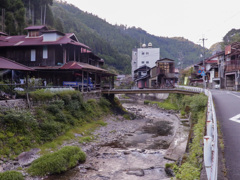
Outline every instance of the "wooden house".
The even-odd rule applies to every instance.
[[[27,77],[28,73],[35,70],[29,67],[23,65],[16,62],[0,56],[0,81],[4,81],[7,80],[7,84],[3,83],[0,83],[0,100],[4,99],[8,99],[15,98],[15,95],[14,88],[21,87],[24,82],[18,81],[17,83],[15,80],[16,78],[19,79],[26,77]]]
[[[193,85],[195,86],[202,85],[203,87],[203,76],[205,73],[205,77],[206,87],[211,88],[218,88],[223,87],[224,81],[224,72],[222,66],[221,66],[224,59],[224,52],[218,52],[216,53],[210,57],[206,58],[204,61],[204,66],[202,61],[194,65],[193,66],[193,70],[191,74],[189,85]]]
[[[239,90],[240,88],[240,50],[240,42],[236,42],[232,44],[225,47],[225,83],[226,89],[233,90]]]
[[[150,76],[151,78],[149,80],[150,87],[157,88],[173,88],[175,83],[177,80],[177,78],[175,74],[175,69],[174,60],[168,58],[164,58],[156,61],[156,66],[152,68],[151,69]]]
[[[58,86],[62,86],[64,81],[76,81],[80,75],[82,80],[91,78],[95,85],[97,87],[101,85],[103,80],[108,83],[109,87],[113,87],[114,74],[108,72],[100,67],[105,63],[102,59],[95,55],[87,45],[80,43],[74,33],[64,33],[54,30],[50,30],[45,26],[31,26],[24,29],[28,31],[28,35],[10,36],[4,35],[0,36],[0,55],[37,70],[37,72],[32,72],[32,76],[44,79],[48,83]]]
[[[138,88],[140,89],[144,88],[148,88],[149,86],[149,82],[148,80],[150,76],[149,73],[150,67],[146,66],[148,65],[144,65],[138,68],[134,71],[134,80],[136,83]]]

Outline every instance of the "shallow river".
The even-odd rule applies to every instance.
[[[128,110],[136,114],[137,118],[133,120],[126,120],[120,116],[109,116],[106,120],[108,125],[100,128],[93,133],[97,137],[95,141],[88,144],[81,145],[74,143],[69,145],[79,145],[87,154],[87,158],[86,162],[67,172],[61,175],[45,178],[45,180],[95,180],[157,180],[170,178],[166,173],[164,169],[166,163],[174,162],[163,158],[172,146],[172,144],[179,145],[176,143],[186,141],[188,133],[187,129],[181,125],[179,120],[176,115],[153,107],[137,104],[127,103],[122,105]],[[182,128],[181,132],[178,131]]]

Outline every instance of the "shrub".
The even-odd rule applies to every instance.
[[[3,173],[0,173],[0,179],[3,180],[24,180],[24,179],[23,175],[19,172],[15,171],[7,171]]]
[[[40,124],[40,133],[41,139],[43,142],[47,141],[52,140],[62,133],[66,131],[63,130],[67,127],[65,125],[55,121],[45,121]]]
[[[194,167],[193,165],[187,162],[185,163],[178,169],[178,173],[176,174],[176,178],[183,180],[190,180],[201,179],[199,178],[200,176],[200,172],[199,168]]]
[[[61,113],[60,112],[59,106],[55,104],[52,104],[48,106],[47,105],[46,110],[53,114]]]
[[[109,110],[111,103],[106,99],[102,97],[101,97],[98,103],[101,108],[104,112],[109,112]]]
[[[23,133],[27,133],[25,132],[32,130],[30,129],[35,129],[37,126],[37,122],[36,120],[30,112],[26,111],[17,112],[15,111],[7,111],[9,112],[5,112],[5,116],[1,116],[0,118],[0,122],[2,126],[6,128],[5,130],[8,129],[12,131],[17,131]]]
[[[63,109],[64,107],[64,101],[62,100],[56,100],[52,102],[51,103],[51,104],[56,105],[59,109]]]
[[[200,94],[200,95],[189,96],[185,96],[183,99],[182,106],[183,109],[186,109],[187,105],[189,107],[192,114],[192,118],[194,123],[198,122],[197,121],[199,112],[203,112],[205,109],[207,104],[208,98],[204,94]]]
[[[111,103],[105,98],[101,97],[99,101],[99,105],[102,106],[106,107],[110,107]]]
[[[50,174],[55,174],[63,172],[75,166],[80,162],[84,162],[86,158],[86,157],[85,153],[81,151],[79,147],[69,146],[65,146],[60,150],[56,152],[49,154],[44,155],[33,162],[29,168],[27,170],[30,175],[35,176],[42,176]]]
[[[47,91],[43,89],[40,89],[29,93],[30,97],[35,101],[49,101],[53,99],[55,94],[50,91]]]

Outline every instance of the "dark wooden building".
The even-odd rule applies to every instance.
[[[239,90],[240,88],[240,42],[236,42],[232,44],[225,47],[225,83],[226,89],[233,90]]]
[[[144,88],[148,88],[149,86],[149,79],[150,75],[149,73],[150,67],[146,66],[148,65],[144,65],[140,67],[134,71],[134,80],[136,83],[138,88],[140,89]]]
[[[161,59],[157,61],[156,62],[156,68],[154,69],[153,70],[155,74],[156,78],[156,85],[161,88],[173,88],[176,81],[177,81],[177,77],[175,75],[175,69],[174,60],[167,58],[163,58],[165,59]]]

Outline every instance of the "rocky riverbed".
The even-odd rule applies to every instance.
[[[180,157],[185,150],[184,147],[179,152],[175,154],[174,151],[179,144],[178,142],[187,142],[188,131],[188,127],[181,125],[180,121],[173,111],[165,111],[152,106],[143,105],[128,103],[122,105],[129,111],[137,115],[135,120],[127,120],[120,116],[109,116],[105,119],[108,125],[100,128],[93,133],[95,137],[97,137],[96,141],[86,144],[71,143],[65,145],[79,145],[87,154],[87,158],[86,162],[67,172],[61,175],[47,177],[45,180],[76,180],[80,179],[87,180],[142,180],[152,180],[167,179],[171,177],[165,172],[165,164],[174,162],[163,157],[171,151],[170,156],[167,157]],[[181,133],[179,135],[179,129],[181,129]]]
[[[26,176],[26,180],[38,180],[42,179],[49,180],[124,180],[153,180],[166,179],[170,178],[171,172],[167,174],[165,170],[165,164],[170,163],[181,158],[185,150],[188,137],[189,127],[182,124],[174,111],[168,111],[160,109],[155,106],[144,105],[142,101],[135,103],[131,101],[122,105],[129,111],[136,115],[135,120],[127,120],[119,115],[110,115],[105,118],[107,125],[100,128],[93,132],[94,141],[87,143],[81,143],[77,141],[67,142],[63,146],[70,145],[79,146],[87,154],[87,158],[86,162],[60,175],[54,175],[47,177],[30,177]],[[38,149],[34,149],[29,152],[23,153],[19,156],[19,161],[8,162],[4,164],[4,170],[10,170],[17,169],[28,166],[32,161],[38,157]],[[79,133],[74,136],[81,136]]]

